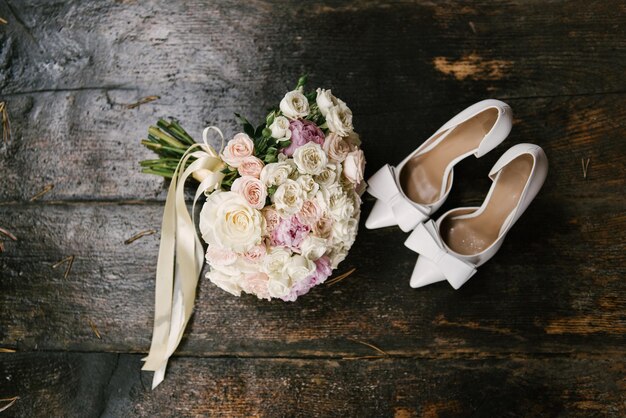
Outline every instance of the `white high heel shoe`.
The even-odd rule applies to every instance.
[[[477,103],[463,110],[444,125],[407,157],[396,168],[388,164],[380,169],[367,181],[369,185],[368,192],[378,199],[364,225],[369,229],[373,229],[396,225],[406,232],[411,231],[419,223],[424,221],[443,204],[448,196],[453,180],[453,166],[473,153],[478,159],[500,144],[508,135],[512,126],[512,109],[505,103],[497,100],[489,99]]]
[[[411,287],[415,288],[446,280],[457,290],[475,274],[477,268],[493,257],[500,248],[507,233],[533,200],[544,183],[548,169],[548,161],[544,152],[539,146],[531,144],[517,144],[502,155],[489,173],[493,183],[481,207],[468,207],[452,209],[443,215],[435,222],[431,220],[418,226],[405,242],[406,246],[419,254],[410,282]]]

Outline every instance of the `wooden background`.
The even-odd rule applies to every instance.
[[[0,371],[0,398],[20,398],[0,416],[24,417],[332,416],[336,417],[553,416],[624,416],[626,412],[625,156],[626,146],[626,3],[614,0],[530,1],[266,1],[0,0],[0,83],[0,100],[7,104],[13,138],[0,145],[0,226],[15,234],[17,242],[0,235],[0,348]],[[482,202],[490,184],[487,173],[502,152],[517,142],[541,144],[550,160],[550,173],[542,192],[507,238],[499,254],[458,292],[444,282],[414,291],[407,285],[416,255],[402,245],[406,235],[395,227],[370,232],[363,227],[350,255],[337,272],[356,267],[355,274],[333,286],[321,285],[296,303],[258,301],[253,297],[232,298],[202,279],[191,324],[162,385],[150,391],[151,373],[140,373],[140,358],[149,348],[152,326],[154,280],[159,233],[125,245],[124,241],[140,231],[160,228],[166,185],[161,179],[139,173],[138,161],[153,155],[138,144],[148,125],[164,115],[179,118],[196,137],[208,123],[235,134],[233,112],[239,111],[257,123],[268,106],[276,104],[302,73],[309,73],[311,85],[329,87],[352,107],[368,160],[368,175],[386,162],[397,163],[457,111],[482,98],[499,98],[512,105],[516,121],[508,141],[482,159],[466,159],[457,167],[452,195],[443,209]],[[68,256],[76,257],[66,279],[64,265],[52,270],[51,265]],[[125,106],[151,94],[161,98],[131,110]],[[373,358],[377,353],[363,343],[375,344],[389,355]],[[52,183],[52,191],[31,202],[30,198]],[[363,221],[373,204],[366,198]],[[589,161],[586,179],[580,160]]]

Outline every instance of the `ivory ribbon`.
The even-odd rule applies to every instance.
[[[181,341],[186,326],[192,313],[197,284],[204,262],[204,253],[201,241],[197,235],[193,215],[196,201],[205,191],[210,192],[218,188],[224,175],[221,171],[224,167],[223,162],[214,148],[209,145],[207,135],[212,130],[220,135],[223,149],[224,139],[223,134],[218,128],[211,126],[203,130],[203,143],[194,144],[185,152],[174,173],[167,195],[162,223],[161,236],[156,276],[155,295],[155,314],[152,341],[148,356],[142,359],[145,363],[141,370],[154,371],[152,390],[163,381],[168,361]],[[197,189],[193,203],[191,217],[187,209],[184,197],[184,184],[188,177],[195,173],[204,178]],[[186,162],[192,157],[197,158],[185,170]]]

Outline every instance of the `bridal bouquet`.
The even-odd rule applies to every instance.
[[[293,301],[327,279],[331,273],[346,256],[356,237],[360,212],[361,195],[365,188],[363,177],[365,161],[359,138],[353,129],[351,109],[327,89],[305,92],[306,77],[302,77],[294,90],[285,95],[277,108],[270,110],[261,126],[255,127],[243,117],[236,115],[243,126],[243,132],[237,133],[225,145],[221,131],[214,127],[205,128],[203,135],[204,144],[196,143],[176,121],[160,121],[148,130],[148,139],[141,142],[159,154],[159,159],[142,161],[143,171],[172,179],[165,208],[157,272],[155,325],[152,347],[143,369],[156,370],[155,385],[162,380],[167,360],[178,344],[191,311],[197,280],[205,258],[210,267],[206,277],[223,290],[237,296],[243,292],[256,295],[259,299]],[[199,230],[208,247],[205,253],[195,231],[195,223],[185,208],[183,188],[186,179],[191,176],[200,182],[195,201],[203,194],[207,197],[200,213]],[[218,153],[208,143],[207,134],[216,131],[222,138],[222,150]],[[159,319],[170,315],[165,327]]]

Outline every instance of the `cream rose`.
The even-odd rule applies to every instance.
[[[266,165],[261,172],[260,179],[267,187],[277,186],[284,183],[292,174],[296,169],[295,165],[293,164],[293,160],[285,160],[275,163],[271,163]]]
[[[241,195],[235,192],[216,191],[208,196],[200,214],[200,229],[203,239],[210,245],[214,245],[240,253],[245,252],[260,243],[262,232],[264,228],[264,219],[259,211],[251,207]]]
[[[330,131],[336,133],[341,136],[347,136],[353,131],[352,118],[352,112],[345,104],[341,103],[330,108],[326,117],[326,122]]]
[[[295,282],[301,281],[306,278],[315,271],[316,266],[312,261],[300,255],[294,255],[285,266],[285,273]]]
[[[356,185],[360,184],[364,179],[364,175],[365,161],[364,154],[362,150],[357,150],[349,153],[343,163],[343,173],[346,178],[352,183]]]
[[[293,157],[296,166],[300,172],[306,174],[317,175],[321,173],[329,162],[325,152],[319,144],[313,142],[309,142],[295,150]]]
[[[253,155],[254,147],[254,143],[246,133],[237,133],[227,144],[221,154],[222,160],[232,167],[238,168],[245,158]]]
[[[308,175],[303,175],[299,177],[296,180],[300,185],[307,198],[311,198],[315,196],[319,190],[319,184],[315,182],[312,176]]]
[[[267,195],[266,186],[258,179],[251,176],[244,176],[236,179],[233,183],[231,189],[232,191],[240,194],[247,201],[249,205],[256,209],[261,209],[265,206]]]
[[[272,124],[268,127],[270,128],[272,137],[278,139],[287,140],[291,138],[290,122],[287,118],[282,116],[277,116],[274,120]]]
[[[241,176],[251,176],[256,178],[260,178],[260,174],[265,164],[258,158],[253,156],[249,156],[242,159],[238,168],[238,171]]]
[[[313,261],[317,260],[325,254],[327,250],[327,240],[316,236],[310,235],[305,238],[301,244],[301,254],[306,258]]]
[[[323,148],[326,153],[331,161],[339,162],[339,163],[343,162],[348,154],[351,150],[350,145],[339,135],[335,133],[330,133],[326,138],[324,143]]]
[[[288,179],[278,187],[272,198],[277,212],[283,217],[287,217],[296,213],[302,208],[305,196],[300,185],[294,180]]]
[[[298,89],[287,93],[281,101],[279,106],[282,113],[287,117],[293,119],[303,118],[307,116],[309,112],[309,104],[307,99],[304,95],[300,89]]]
[[[329,205],[331,214],[334,220],[344,220],[352,217],[355,211],[354,200],[349,197],[345,194],[330,197]]]
[[[240,296],[242,290],[240,284],[243,277],[242,275],[236,275],[234,276],[228,275],[216,270],[210,270],[206,275],[207,278],[217,286],[226,291],[236,296]]]
[[[342,167],[340,164],[329,163],[318,175],[314,176],[315,181],[322,186],[329,186],[335,183],[338,177],[341,175]]]
[[[271,297],[277,298],[281,298],[289,294],[291,290],[289,276],[285,274],[280,276],[270,277],[268,284],[268,292]]]
[[[337,98],[333,95],[330,89],[328,90],[319,88],[315,91],[317,91],[316,102],[321,113],[325,118],[331,108],[343,102]]]

